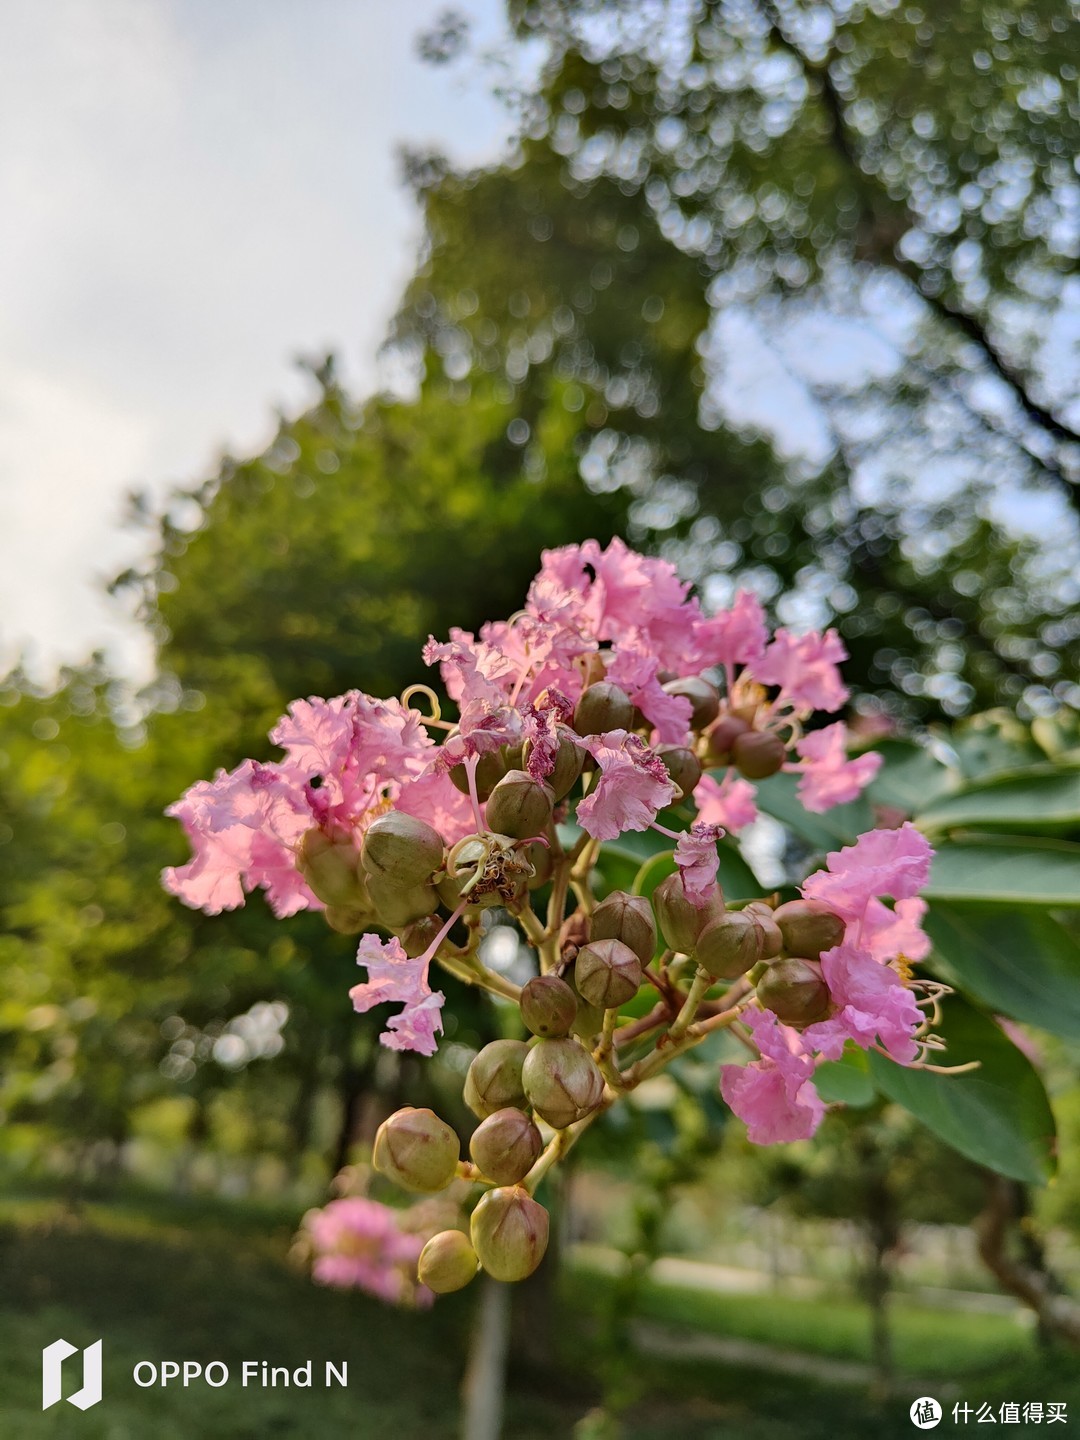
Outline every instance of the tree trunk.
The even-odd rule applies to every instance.
[[[1018,1298],[1036,1314],[1042,1339],[1062,1341],[1073,1349],[1080,1349],[1080,1306],[1060,1290],[1060,1286],[1046,1268],[1036,1237],[1021,1245],[1019,1256],[1009,1253],[1010,1234],[1023,1216],[1023,1189],[1019,1184],[987,1171],[987,1205],[973,1223],[980,1256],[1004,1289]]]
[[[500,1440],[503,1418],[510,1311],[510,1286],[486,1276],[480,1282],[480,1295],[471,1335],[469,1357],[462,1389],[462,1440]]]

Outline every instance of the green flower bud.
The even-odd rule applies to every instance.
[[[653,893],[652,904],[665,942],[671,949],[688,955],[693,950],[703,929],[725,913],[723,894],[718,885],[709,893],[702,904],[698,905],[687,895],[680,874],[676,872],[662,880]]]
[[[442,922],[436,915],[432,914],[415,921],[400,930],[398,937],[407,956],[413,958],[421,956],[427,950],[442,928]]]
[[[486,752],[479,757],[476,769],[475,779],[478,799],[482,803],[486,801],[498,782],[507,772],[510,767],[508,747],[502,746],[495,750]],[[450,768],[448,774],[451,781],[460,792],[466,795],[470,794],[467,769],[464,763],[460,763]]]
[[[484,1270],[496,1280],[511,1282],[525,1279],[537,1269],[547,1248],[549,1224],[547,1211],[521,1187],[498,1187],[482,1196],[472,1214],[470,1225],[472,1244]]]
[[[688,698],[692,705],[690,725],[696,731],[702,730],[718,717],[719,709],[719,692],[710,682],[701,677],[686,677],[666,682],[662,688],[669,694]]]
[[[790,954],[818,960],[823,952],[840,944],[846,929],[844,921],[819,900],[797,899],[779,906],[774,913],[774,919],[783,937],[783,948]]]
[[[577,704],[573,721],[574,729],[581,735],[601,734],[612,730],[633,728],[634,707],[626,692],[611,682],[604,680],[590,686],[583,693]]]
[[[631,947],[616,939],[601,939],[579,949],[575,963],[575,982],[579,991],[588,1002],[606,1009],[616,1008],[629,1002],[636,994],[642,983],[643,977],[641,962]]]
[[[328,906],[355,908],[360,909],[367,908],[365,889],[359,866],[359,853],[350,839],[333,840],[317,827],[307,831],[302,838],[298,859],[298,868],[313,893]]]
[[[554,975],[543,975],[531,978],[522,989],[520,1003],[522,1021],[531,1033],[543,1038],[560,1037],[568,1035],[577,1013],[578,1004],[573,990],[565,981]]]
[[[493,1041],[485,1046],[472,1061],[467,1072],[463,1092],[464,1101],[476,1115],[483,1119],[506,1107],[524,1108],[527,1102],[522,1080],[523,1065],[529,1052],[526,1042],[510,1039]]]
[[[764,779],[776,773],[781,769],[786,757],[786,746],[776,735],[758,731],[748,730],[734,739],[731,752],[733,763],[743,776],[752,780]]]
[[[519,839],[525,839],[541,834],[551,820],[554,802],[553,791],[545,784],[535,780],[524,770],[511,770],[503,777],[494,788],[488,800],[485,814],[488,826],[493,832]]]
[[[759,926],[760,959],[768,961],[778,956],[783,948],[782,936],[775,920],[775,913],[770,905],[762,900],[746,904],[743,912],[754,917]]]
[[[760,925],[754,916],[742,911],[731,911],[707,925],[699,935],[693,954],[699,965],[716,979],[733,979],[749,970],[761,959]]]
[[[818,962],[796,957],[779,960],[768,967],[758,983],[756,993],[762,1006],[773,1011],[782,1022],[795,1026],[807,1025],[825,1017],[830,1003],[829,991]]]
[[[589,1114],[601,1103],[604,1087],[603,1077],[588,1051],[574,1039],[552,1039],[540,1041],[529,1050],[522,1072],[522,1080],[527,1098],[538,1115],[555,1129],[562,1129]]]
[[[468,1237],[459,1230],[447,1230],[434,1235],[424,1247],[418,1260],[418,1281],[436,1294],[448,1294],[464,1288],[479,1272],[479,1260]]]
[[[685,798],[692,794],[702,776],[702,765],[693,751],[687,747],[677,746],[661,746],[657,752],[670,777],[681,793],[681,797]]]
[[[433,913],[438,908],[438,896],[434,887],[425,883],[416,883],[403,887],[383,877],[370,875],[367,882],[368,892],[380,924],[389,929],[401,929]]]
[[[525,855],[534,872],[527,882],[527,886],[530,891],[540,888],[550,880],[553,872],[554,864],[550,845],[535,840],[526,848]]]
[[[716,720],[705,732],[708,763],[726,766],[732,762],[732,749],[736,739],[749,731],[750,727],[746,720],[730,714],[725,714]]]
[[[361,862],[368,875],[388,881],[401,887],[411,886],[429,880],[434,871],[442,864],[444,848],[442,838],[435,829],[422,820],[399,811],[391,811],[374,820],[364,835],[361,850]]]
[[[593,941],[608,939],[619,940],[633,951],[643,966],[650,964],[656,949],[657,936],[656,925],[651,905],[645,897],[622,891],[612,891],[594,910],[589,921],[589,938]]]
[[[603,1008],[586,1002],[578,995],[578,1010],[570,1033],[582,1040],[591,1051],[596,1040],[603,1026],[605,1012]]]
[[[534,1122],[518,1108],[504,1108],[487,1117],[477,1128],[470,1140],[470,1152],[472,1159],[484,1176],[502,1185],[512,1185],[523,1179],[540,1155],[543,1145],[540,1132]]]
[[[330,928],[341,934],[352,935],[368,930],[376,923],[374,912],[369,908],[363,908],[347,906],[328,906],[323,912],[323,917]]]
[[[376,1134],[372,1159],[376,1170],[408,1189],[425,1193],[432,1193],[444,1189],[455,1177],[460,1151],[458,1137],[452,1129],[429,1109],[406,1107],[396,1112],[383,1122]]]
[[[545,778],[545,782],[551,789],[556,801],[560,801],[570,792],[580,776],[585,758],[585,752],[565,730],[560,727],[558,748],[553,769]],[[531,743],[525,746],[524,753],[526,763],[531,750]]]

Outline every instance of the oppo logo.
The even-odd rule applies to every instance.
[[[42,1350],[42,1409],[46,1410],[63,1399],[63,1369],[64,1361],[79,1353],[77,1347],[63,1339],[59,1339]],[[83,1349],[82,1387],[67,1398],[68,1402],[84,1411],[102,1399],[102,1343],[100,1339]]]

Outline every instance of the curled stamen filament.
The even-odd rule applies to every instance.
[[[429,701],[431,714],[425,716],[421,713],[421,718],[424,723],[438,723],[441,719],[441,708],[439,700],[435,692],[428,686],[422,683],[410,685],[402,694],[399,700],[403,707],[408,708],[411,698],[418,694],[422,695]]]

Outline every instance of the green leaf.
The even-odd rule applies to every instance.
[[[954,1066],[978,1059],[980,1069],[954,1076],[899,1065],[877,1052],[869,1053],[870,1073],[880,1092],[909,1111],[936,1135],[971,1160],[1017,1180],[1041,1185],[1054,1175],[1055,1124],[1043,1084],[1029,1061],[994,1022],[955,995],[944,1001],[942,1033],[948,1045],[941,1063]]]
[[[873,748],[883,756],[884,764],[863,794],[871,803],[896,807],[911,815],[919,813],[922,807],[947,793],[959,783],[959,774],[942,763],[926,748],[907,741],[885,740]]]
[[[608,889],[632,890],[643,865],[647,866],[639,892],[649,897],[658,883],[675,869],[671,839],[649,831],[661,843],[657,846],[627,845],[634,832],[602,845],[598,860],[598,868]],[[763,888],[734,845],[722,841],[719,845],[718,879],[727,900],[732,903],[761,897]]]
[[[995,1010],[1067,1038],[1080,1040],[1080,948],[1066,930],[1050,916],[1032,909],[1002,910],[934,903],[924,925],[934,944],[933,968],[941,979],[960,988]]]
[[[923,893],[928,900],[973,901],[987,904],[1080,907],[1080,845],[1062,841],[990,835],[981,835],[939,844],[932,866],[929,885]]]
[[[840,1103],[853,1107],[862,1108],[872,1104],[877,1095],[870,1073],[866,1052],[850,1045],[840,1061],[825,1061],[817,1067],[814,1074],[814,1083],[821,1097],[827,1104]]]
[[[795,774],[779,773],[759,783],[757,790],[757,802],[760,809],[788,827],[817,851],[828,851],[853,842],[858,836],[874,827],[874,815],[865,795],[850,804],[835,807],[821,815],[808,813],[796,799],[796,788],[800,778]]]
[[[969,785],[960,791],[940,798],[918,813],[920,827],[927,829],[946,829],[959,826],[999,826],[1011,830],[1033,829],[1043,833],[1054,827],[1066,827],[1080,821],[1080,770],[1047,765]]]

